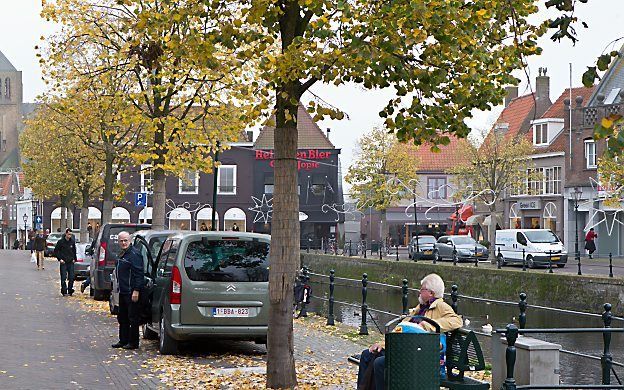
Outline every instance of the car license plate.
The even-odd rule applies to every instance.
[[[556,261],[560,260],[560,257],[558,256],[554,257],[552,257],[552,261]]]
[[[482,253],[477,253],[474,255],[478,257],[482,256]]]
[[[212,316],[215,317],[249,317],[249,308],[224,308],[218,307],[220,308],[212,308]]]
[[[428,255],[432,254],[432,251],[430,250],[426,250],[425,249],[424,254]]]

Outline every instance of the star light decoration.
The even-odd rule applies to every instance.
[[[170,199],[166,199],[165,205],[169,209],[166,213],[166,217],[169,218],[173,210],[180,208],[187,209],[192,216],[193,220],[197,221],[196,217],[198,212],[202,209],[206,207],[211,207],[211,205],[207,203],[202,203],[198,202],[192,203],[188,202],[184,202],[180,204],[176,204],[174,200]]]
[[[367,202],[347,203],[339,204],[335,203],[329,204],[324,204],[321,206],[321,210],[323,213],[327,213],[332,210],[336,215],[335,222],[340,222],[340,214],[345,214],[345,221],[349,215],[352,221],[356,220],[355,214],[360,214],[361,217],[365,215],[361,210],[366,208],[373,204],[367,200]]]
[[[610,180],[604,184],[601,179],[597,180],[591,177],[590,178],[590,183],[593,191],[598,193],[598,200],[607,201],[611,200],[619,206],[610,210],[606,210],[594,207],[594,200],[590,199],[578,204],[591,204],[590,216],[586,225],[583,230],[588,232],[591,228],[595,228],[604,223],[606,228],[607,235],[611,236],[616,222],[624,227],[624,223],[617,219],[617,214],[620,213],[624,214],[624,199],[619,196],[624,188],[622,185],[615,187],[612,185]],[[593,220],[599,215],[597,223]]]
[[[262,194],[262,200],[252,195],[251,197],[254,203],[254,206],[247,209],[255,213],[253,224],[262,220],[265,225],[272,217],[273,206],[272,204],[273,198],[267,199],[266,194]]]

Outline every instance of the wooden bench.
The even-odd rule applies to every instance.
[[[473,372],[485,370],[485,363],[482,350],[474,332],[466,329],[459,329],[447,334],[446,365],[447,378],[441,381],[440,386],[450,389],[488,390],[491,387],[489,383],[465,376],[465,372],[471,371]],[[359,365],[360,354],[355,354],[347,358],[349,362]]]

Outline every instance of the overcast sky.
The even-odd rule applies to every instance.
[[[542,38],[541,45],[544,50],[542,55],[529,59],[529,74],[533,86],[538,67],[546,67],[551,80],[551,101],[555,100],[569,84],[569,62],[573,66],[572,78],[573,86],[581,86],[581,74],[605,49],[610,50],[619,48],[624,42],[618,42],[615,47],[606,47],[609,42],[624,35],[624,29],[619,27],[624,19],[624,0],[590,0],[588,4],[579,4],[577,15],[589,25],[589,29],[578,30],[580,41],[574,46],[567,40],[560,43],[553,43],[546,37]],[[39,36],[50,34],[52,26],[39,18],[42,0],[0,0],[3,32],[0,36],[0,49],[17,69],[23,71],[24,101],[31,102],[45,90],[34,48],[39,42]],[[358,137],[369,131],[377,124],[381,123],[378,113],[392,95],[391,91],[368,91],[356,86],[346,86],[338,87],[318,85],[311,90],[323,99],[345,111],[351,119],[340,121],[326,121],[320,124],[322,129],[331,128],[330,139],[338,148],[342,149],[342,166],[344,175],[353,158],[353,147]],[[472,128],[482,129],[490,126],[503,108],[497,107],[491,111],[475,113],[475,117],[470,123]],[[520,94],[529,93],[525,76],[519,72],[518,77],[524,80],[520,88]],[[547,13],[541,12],[539,17],[545,17]]]

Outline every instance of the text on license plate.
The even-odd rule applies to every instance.
[[[430,250],[426,250],[425,249],[424,254],[432,254],[432,251]]]
[[[478,256],[482,256],[482,253],[475,253],[475,256],[480,257]]]
[[[249,317],[249,308],[224,308],[218,307],[220,308],[212,308],[212,316],[215,317]]]
[[[552,257],[552,261],[556,261],[560,260],[560,257],[558,256],[554,257]]]

